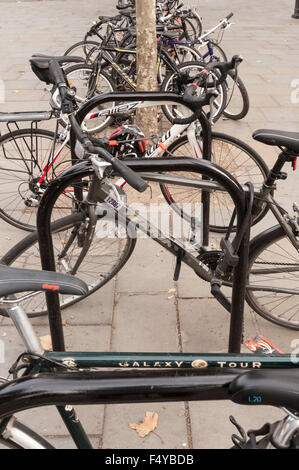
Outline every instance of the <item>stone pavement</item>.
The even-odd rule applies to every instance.
[[[102,290],[64,313],[66,342],[69,350],[142,351],[226,352],[229,318],[222,308],[211,296],[208,287],[189,269],[183,267],[180,282],[173,283],[174,259],[150,241],[140,240],[132,257],[121,273]],[[200,8],[205,30],[212,26],[231,11],[235,13],[233,26],[225,35],[222,45],[228,56],[238,53],[243,55],[245,60],[240,69],[240,75],[248,88],[251,106],[249,115],[242,122],[220,121],[216,128],[245,140],[258,150],[270,166],[277,152],[251,140],[252,130],[263,127],[296,131],[299,118],[299,106],[291,103],[292,81],[299,78],[297,59],[299,44],[299,21],[291,19],[295,0],[241,2],[237,0],[200,0]],[[198,448],[226,448],[230,446],[230,436],[234,430],[227,417],[232,413],[245,428],[255,428],[282,415],[277,409],[261,407],[249,409],[226,402],[188,403],[78,407],[78,412],[96,448],[170,448],[175,449]],[[81,39],[92,21],[100,14],[113,14],[115,1],[101,0],[78,1],[74,0],[44,1],[34,2],[0,1],[1,22],[0,27],[0,79],[4,80],[6,88],[6,102],[0,105],[0,111],[15,111],[48,109],[48,95],[30,70],[28,59],[33,52],[62,54],[70,45]],[[57,447],[72,447],[65,428],[52,409],[47,408],[42,415],[40,409],[22,413],[25,422],[48,437]],[[286,352],[290,351],[290,344],[298,333],[275,326],[256,316],[246,308],[246,339],[260,332]],[[6,342],[6,363],[10,365],[24,348],[14,328],[8,320],[2,322],[0,338]],[[142,439],[128,427],[130,423],[141,421],[148,409],[159,413],[157,433]],[[296,174],[291,172],[287,182],[280,183],[279,200],[288,209],[299,194]],[[0,221],[0,256],[22,238],[24,233]],[[46,320],[38,319],[33,322],[40,337],[49,332]],[[254,234],[274,223],[270,215],[254,229]],[[172,297],[168,291],[176,288],[176,295]],[[0,372],[4,376],[7,369],[2,365]]]

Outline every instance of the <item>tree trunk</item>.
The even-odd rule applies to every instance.
[[[137,91],[158,91],[157,73],[157,61],[156,6],[156,0],[136,0],[136,19],[137,41]],[[158,134],[157,115],[157,107],[141,109],[137,113],[137,124],[147,137]]]

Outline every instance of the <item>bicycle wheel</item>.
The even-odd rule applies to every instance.
[[[88,62],[86,63],[91,63],[92,61],[93,56],[93,52],[98,51],[99,48],[101,44],[99,42],[87,40],[88,41],[81,41],[71,46],[63,55],[66,56],[77,56],[82,57],[86,59],[88,58]]]
[[[92,222],[91,214],[82,211],[70,215],[54,222],[51,226],[56,266],[56,271],[74,275],[85,281],[89,288],[88,296],[60,296],[60,303],[62,310],[76,303],[87,297],[102,287],[113,278],[129,259],[135,247],[136,237],[129,237],[129,230],[107,213],[103,216],[96,216],[96,223]],[[37,232],[35,231],[16,245],[2,258],[1,262],[10,266],[31,269],[41,269],[41,264]],[[21,303],[30,318],[47,315],[46,303],[44,293],[40,293]],[[5,315],[5,311],[0,310],[0,314]]]
[[[195,48],[188,45],[180,44],[176,44],[172,45],[169,45],[168,48],[169,53],[170,53],[177,64],[179,64],[192,61],[199,61],[201,60],[201,56]]]
[[[239,120],[243,118],[248,114],[249,108],[249,97],[245,85],[239,77],[235,78],[235,72],[229,70],[228,76],[225,83],[227,90],[227,105],[223,112],[223,115],[228,118],[234,120]]]
[[[174,22],[181,26],[183,31],[181,35],[180,34],[180,39],[185,39],[188,41],[194,41],[198,38],[196,25],[189,19],[184,18],[181,22],[179,18],[177,18]]]
[[[19,449],[29,450],[44,449],[53,450],[54,448],[49,442],[30,428],[25,425],[15,417],[13,416],[10,421],[7,427],[3,433],[0,437],[0,445],[10,449],[21,450]]]
[[[202,34],[202,23],[200,17],[196,14],[192,12],[189,12],[188,18],[189,20],[193,25],[195,29],[196,33],[196,39],[200,37]]]
[[[58,152],[62,142],[54,142],[55,133],[49,131],[40,129],[20,129],[6,134],[0,137],[0,185],[2,189],[0,196],[0,217],[10,224],[18,228],[28,231],[32,231],[36,229],[36,217],[37,209],[40,200],[49,180],[53,179],[60,172],[71,164],[71,155],[69,146],[67,145]],[[48,168],[45,174],[45,178],[38,184],[42,176],[52,154],[59,153],[54,164]]]
[[[253,239],[250,246],[250,250],[248,276],[248,285],[246,299],[249,305],[254,311],[267,320],[278,325],[286,327],[295,330],[299,330],[299,257],[298,252],[294,247],[286,235],[282,227],[278,225],[267,230]]]
[[[216,61],[227,62],[228,60],[227,56],[223,49],[215,42],[211,40],[208,40],[212,49],[213,53],[212,57],[209,53],[209,48],[208,50],[206,49],[207,45],[205,43],[204,45],[200,44],[194,44],[194,47],[199,54],[200,54],[202,58],[200,59],[203,61],[207,64],[211,62],[212,59],[212,61]]]
[[[249,181],[253,183],[255,187],[259,188],[265,179],[269,171],[267,166],[261,157],[248,145],[236,138],[220,133],[212,132],[212,162],[223,168],[233,175],[241,185]],[[210,230],[221,233],[226,231],[233,213],[234,205],[229,195],[223,192],[216,191],[211,193],[210,200]],[[161,190],[164,197],[167,201],[177,213],[182,214],[182,210],[188,217],[188,211],[187,204],[201,203],[201,190],[190,188],[186,188],[173,185],[161,185]],[[170,153],[178,157],[188,156],[193,155],[193,150],[187,136],[182,136],[168,148],[168,152],[163,156],[167,157]],[[254,225],[261,220],[266,214],[268,208],[265,204],[253,222]],[[192,178],[192,174],[186,174],[186,178]],[[199,148],[202,148],[201,143],[198,137]]]
[[[190,83],[190,79],[196,76],[205,66],[200,62],[193,61],[184,63],[178,66],[176,72],[172,72],[166,76],[161,86],[161,92],[174,92],[180,95],[184,90],[184,82]],[[214,102],[215,112],[214,111],[213,121],[216,122],[220,117],[226,105],[227,96],[226,87],[222,83],[217,89],[219,96]],[[164,113],[168,120],[172,121],[174,119],[183,115],[183,110],[187,108],[178,105],[174,106],[164,105],[162,108]],[[212,74],[211,80],[219,77],[216,72]],[[209,114],[210,108],[208,107],[203,107],[204,111],[207,108]],[[198,88],[199,96],[203,91],[199,88]]]
[[[115,85],[111,78],[103,71],[97,74],[97,81],[95,89],[93,93],[90,92],[90,87],[91,77],[94,70],[93,66],[82,64],[84,65],[75,65],[65,70],[65,74],[71,85],[76,88],[76,98],[78,102],[84,103],[93,96],[103,94],[115,92]],[[111,124],[112,120],[111,116],[102,116],[91,120],[86,118],[82,124],[82,128],[89,132],[100,132]],[[102,109],[113,107],[114,103],[110,102],[97,108],[98,112]]]

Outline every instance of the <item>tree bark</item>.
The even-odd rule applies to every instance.
[[[137,91],[158,91],[157,72],[157,61],[156,6],[156,0],[136,0],[136,19],[137,41]],[[138,111],[136,121],[138,125],[147,137],[158,134],[157,115],[157,107],[147,108]]]

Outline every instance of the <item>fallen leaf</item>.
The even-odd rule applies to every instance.
[[[168,296],[168,300],[170,300],[176,297],[173,295],[169,297]]]
[[[49,335],[45,335],[47,336],[40,337],[41,346],[46,350],[52,350],[52,343],[51,336]]]
[[[173,288],[169,290],[168,293],[174,293],[177,291],[175,290],[177,289]]]
[[[143,419],[142,423],[132,423],[130,424],[130,428],[136,430],[136,431],[141,438],[145,437],[146,436],[157,428],[158,422],[158,413],[154,412],[150,412],[148,411],[147,410],[146,415]]]
[[[62,325],[65,326],[67,325],[67,321],[63,319],[62,320]]]

